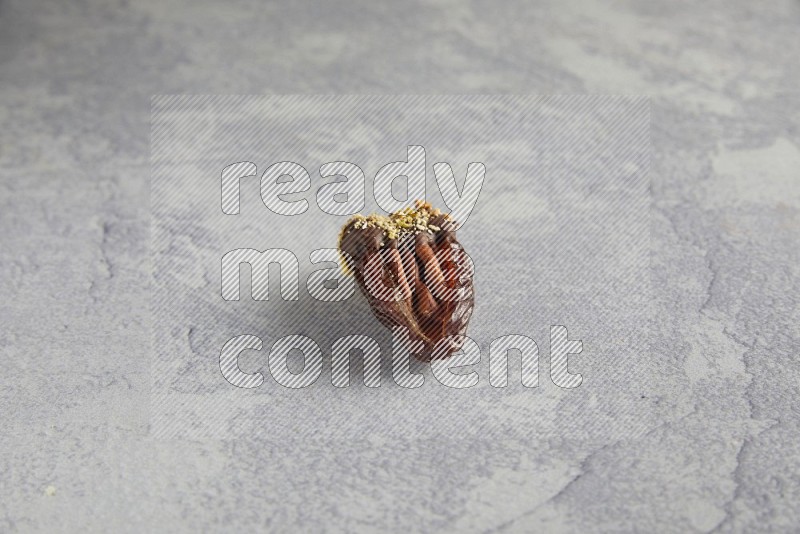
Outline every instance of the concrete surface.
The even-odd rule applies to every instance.
[[[704,532],[796,531],[800,522],[800,422],[797,289],[800,144],[800,80],[796,57],[800,5],[796,1],[654,2],[649,1],[344,3],[172,2],[58,2],[0,1],[0,225],[1,351],[7,371],[0,390],[0,531],[218,531],[250,528],[299,531]],[[578,426],[570,436],[535,440],[510,428],[497,439],[475,439],[474,426],[515,409],[475,415],[464,430],[431,431],[429,424],[388,441],[320,432],[237,439],[159,440],[150,434],[150,96],[169,93],[625,93],[651,96],[651,348],[640,355],[650,372],[638,395],[648,416],[637,431],[609,440]],[[347,402],[357,404],[357,389],[350,388]]]

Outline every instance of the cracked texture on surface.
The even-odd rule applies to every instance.
[[[516,3],[435,1],[414,3],[336,2],[262,5],[254,2],[61,2],[6,0],[0,4],[0,117],[6,127],[0,131],[0,287],[2,291],[0,345],[7,372],[3,381],[0,446],[0,531],[62,530],[179,531],[260,528],[326,531],[622,531],[699,532],[790,531],[800,524],[800,365],[798,361],[798,162],[800,158],[800,77],[795,56],[799,3],[609,1]],[[594,443],[590,435],[544,440],[535,447],[509,433],[503,440],[467,439],[462,431],[432,432],[432,421],[419,421],[426,438],[326,440],[324,436],[293,437],[289,421],[277,421],[279,440],[155,441],[148,437],[149,359],[149,106],[152,93],[647,93],[651,98],[652,182],[651,261],[654,306],[648,359],[652,373],[640,396],[653,415],[639,434],[610,443]]]

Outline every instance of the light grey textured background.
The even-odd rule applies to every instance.
[[[797,267],[800,148],[797,48],[800,5],[796,0],[683,2],[620,1],[349,3],[167,2],[56,2],[5,0],[0,4],[0,233],[1,353],[6,370],[0,390],[0,530],[182,531],[256,527],[279,530],[500,531],[793,531],[800,522]],[[192,441],[157,442],[148,438],[149,350],[149,107],[152,93],[632,93],[652,96],[652,218],[653,347],[640,355],[652,363],[654,381],[639,397],[654,412],[642,434],[602,445],[587,440],[550,439],[535,448],[521,439],[471,441],[455,428],[419,443],[411,437],[389,442],[286,435],[282,440]]]
[[[277,97],[154,97],[152,158],[153,346],[151,432],[154,437],[259,437],[280,444],[288,433],[297,438],[316,436],[330,441],[370,438],[390,442],[407,440],[421,450],[437,435],[456,433],[460,442],[482,449],[516,440],[541,457],[549,453],[548,439],[557,438],[578,446],[607,444],[645,432],[656,411],[640,397],[662,378],[654,359],[646,357],[651,303],[649,263],[649,100],[645,97],[617,96],[291,96]],[[482,350],[478,385],[471,391],[447,391],[424,365],[414,366],[426,382],[418,390],[403,390],[391,380],[391,333],[374,318],[360,292],[345,302],[318,302],[309,295],[305,284],[312,269],[308,255],[315,249],[336,247],[338,232],[348,218],[322,212],[314,195],[325,181],[317,171],[323,163],[342,159],[359,164],[366,177],[361,186],[368,198],[363,213],[379,212],[372,180],[382,165],[407,158],[407,144],[425,147],[426,199],[445,209],[431,166],[448,161],[459,183],[463,183],[468,162],[483,162],[487,171],[475,208],[457,235],[474,262],[476,303],[468,333]],[[268,353],[278,338],[299,334],[313,338],[323,353],[323,375],[304,392],[283,388],[270,378],[255,391],[236,390],[220,374],[220,350],[230,338],[245,334],[259,336],[263,350],[241,354],[241,364],[247,373],[268,373]],[[299,300],[281,300],[276,269],[272,269],[269,302],[250,299],[250,268],[242,278],[239,301],[224,301],[220,294],[222,256],[230,250],[283,248],[299,259]],[[372,336],[382,346],[384,374],[380,392],[363,387],[360,361],[352,374],[353,392],[331,386],[331,346],[337,338],[351,334]],[[510,386],[499,391],[489,384],[489,348],[491,341],[512,333],[534,338],[540,348],[540,384],[536,390],[522,388],[519,356],[510,357]],[[259,180],[270,164],[292,160],[310,172],[311,191],[290,195],[291,200],[307,199],[308,211],[288,217],[268,210],[260,198]],[[571,369],[585,376],[585,383],[575,391],[560,390],[550,378],[550,325],[565,325],[571,338],[583,341],[584,351],[572,359]],[[221,211],[221,169],[242,160],[253,161],[261,171],[240,181],[240,214],[228,216]]]

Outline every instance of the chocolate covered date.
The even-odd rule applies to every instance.
[[[473,276],[472,262],[456,239],[454,223],[449,216],[418,200],[415,208],[407,208],[387,216],[377,215],[356,215],[345,224],[339,236],[339,249],[344,252],[348,270],[354,275],[375,316],[389,328],[402,327],[407,329],[412,342],[412,351],[420,361],[447,357],[460,349],[474,305]]]

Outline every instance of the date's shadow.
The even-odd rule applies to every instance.
[[[281,298],[279,276],[273,276],[271,271],[269,283],[269,299],[264,301],[252,300],[249,276],[242,276],[240,287],[241,300],[236,302],[226,302],[220,307],[218,316],[223,330],[258,336],[263,342],[262,350],[255,354],[242,354],[239,364],[243,371],[252,372],[257,369],[269,380],[268,355],[273,344],[280,338],[291,335],[302,335],[314,341],[322,352],[323,362],[322,374],[311,388],[326,384],[331,388],[332,346],[337,339],[350,335],[368,336],[376,341],[381,349],[381,388],[399,388],[392,376],[392,347],[391,332],[379,322],[372,312],[366,299],[356,286],[350,297],[345,300],[334,302],[319,301],[310,295],[303,283],[309,273],[302,273],[298,300],[288,301]],[[364,388],[364,357],[359,349],[350,352],[350,388]],[[291,373],[301,373],[304,365],[304,356],[300,350],[292,350],[289,355],[288,366]],[[410,361],[411,373],[423,373],[429,365],[412,357]]]

